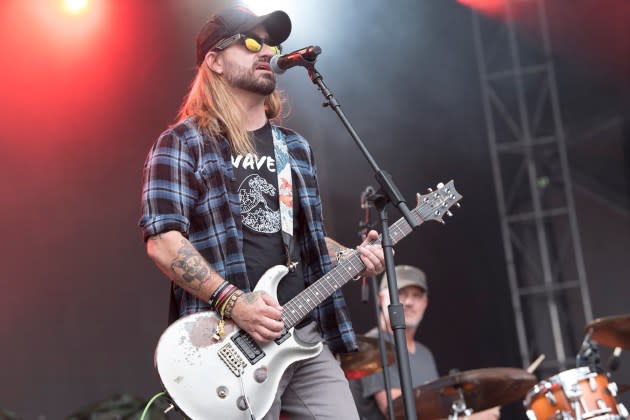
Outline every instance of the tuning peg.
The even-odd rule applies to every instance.
[[[446,211],[446,215],[450,217],[454,216],[453,215],[452,212],[448,211]]]
[[[443,219],[439,219],[439,222],[443,225],[447,224],[446,223]]]
[[[433,189],[431,188],[427,188],[427,192],[430,193],[434,192],[433,191]]]
[[[441,181],[440,183],[437,184],[437,188],[439,189],[445,186],[444,185]]]
[[[461,208],[461,204],[459,203],[457,203],[455,204],[457,208]]]

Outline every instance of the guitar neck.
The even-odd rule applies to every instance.
[[[365,269],[364,265],[357,250],[353,250],[348,257],[343,259],[335,268],[286,303],[283,308],[282,319],[287,329],[296,325],[310,312],[338,289],[354,278]],[[412,231],[410,226],[402,217],[392,225],[389,229],[390,236],[393,244],[397,243]],[[420,207],[411,212],[418,224],[424,221],[420,214]],[[378,239],[371,243],[376,244],[381,243],[381,235]]]

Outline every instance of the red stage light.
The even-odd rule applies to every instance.
[[[88,0],[63,0],[63,6],[64,10],[71,14],[76,15],[83,13],[87,9],[89,4]]]
[[[458,2],[475,10],[483,14],[491,16],[496,16],[500,15],[504,13],[505,5],[505,0],[458,0]]]

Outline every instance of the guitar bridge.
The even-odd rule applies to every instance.
[[[232,344],[228,342],[218,351],[218,356],[226,365],[232,372],[235,376],[240,377],[243,370],[247,365],[245,361],[239,356],[239,352],[236,350]]]
[[[244,331],[241,330],[236,334],[232,338],[232,340],[245,356],[252,366],[266,355],[261,348],[255,340]]]

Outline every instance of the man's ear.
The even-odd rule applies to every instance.
[[[210,51],[206,56],[204,61],[207,66],[215,73],[219,74],[223,74],[223,56],[214,51]]]

